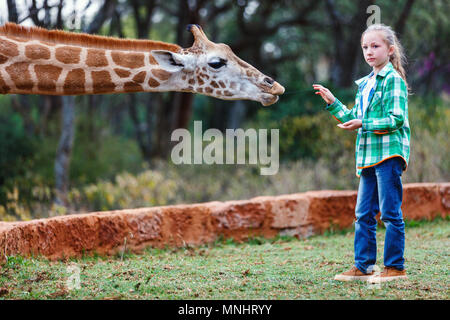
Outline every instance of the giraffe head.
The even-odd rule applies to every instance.
[[[227,100],[252,100],[260,102],[266,107],[278,101],[278,96],[284,93],[284,87],[235,55],[227,44],[215,44],[209,40],[201,28],[197,25],[189,25],[188,29],[194,34],[194,42],[192,47],[176,52],[164,50],[152,50],[151,54],[162,69],[170,74],[165,85],[177,88],[181,91],[199,93]]]

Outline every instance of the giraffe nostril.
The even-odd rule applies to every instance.
[[[269,85],[273,85],[274,81],[272,78],[266,77],[264,78],[264,82],[268,83]]]

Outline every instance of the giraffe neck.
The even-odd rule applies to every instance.
[[[167,91],[163,84],[170,77],[170,73],[162,70],[147,50],[128,51],[123,48],[101,48],[63,43],[54,43],[40,39],[25,39],[20,37],[0,34],[0,93],[44,94],[51,95],[72,95],[150,91]],[[174,52],[181,50],[174,44],[171,48]],[[154,42],[160,45],[164,43]],[[171,45],[165,44],[166,47]]]

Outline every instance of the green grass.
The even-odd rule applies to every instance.
[[[329,233],[301,240],[291,237],[280,237],[273,239],[253,238],[244,243],[237,243],[228,239],[221,239],[210,245],[192,248],[170,249],[149,249],[140,255],[125,253],[122,260],[120,255],[113,257],[92,256],[64,261],[50,262],[43,258],[9,257],[7,262],[0,269],[0,299],[442,299],[449,300],[449,280],[450,228],[449,219],[439,219],[429,222],[407,222],[406,233],[406,266],[409,279],[381,284],[380,288],[371,288],[363,282],[341,283],[333,280],[334,275],[349,268],[353,261],[353,231]],[[68,269],[72,264],[80,268],[80,289],[69,290],[66,284],[71,274]],[[382,269],[382,258],[385,230],[379,226],[377,235],[378,247],[378,266]]]

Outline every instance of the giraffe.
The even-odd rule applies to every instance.
[[[284,93],[284,87],[249,64],[236,56],[228,45],[210,41],[199,25],[189,25],[188,30],[194,35],[194,42],[191,48],[183,48],[177,45],[159,41],[122,39],[56,30],[48,30],[37,27],[24,27],[9,22],[0,27],[0,94],[14,94],[76,95],[139,92],[158,92],[173,91],[197,93],[227,100],[255,100],[266,106],[276,103],[280,95]]]

